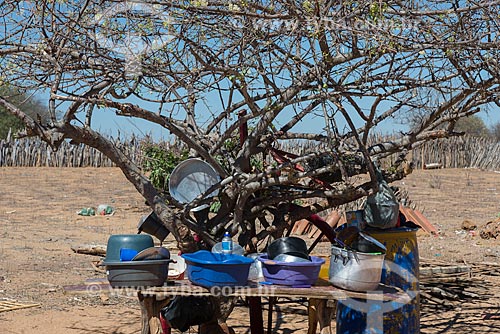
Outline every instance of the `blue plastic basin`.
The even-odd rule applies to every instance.
[[[186,271],[188,278],[192,283],[209,288],[216,286],[245,286],[247,283],[250,266],[254,261],[250,258],[241,255],[213,253],[205,250],[201,250],[194,253],[184,254],[181,256],[186,260],[187,267]]]

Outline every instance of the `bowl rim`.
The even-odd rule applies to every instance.
[[[267,254],[263,254],[258,257],[258,260],[262,262],[264,264],[262,265],[273,266],[280,266],[285,267],[283,266],[300,267],[316,267],[321,265],[325,263],[326,262],[325,258],[318,256],[314,256],[312,255],[310,256],[311,260],[310,262],[292,262],[276,261],[272,259],[269,259]]]
[[[155,265],[168,264],[174,261],[171,259],[162,259],[160,260],[150,260],[118,261],[103,261],[101,265],[104,266],[130,266]]]
[[[231,254],[213,253],[209,251],[205,250],[200,250],[193,253],[188,253],[180,255],[183,257],[187,264],[208,265],[249,265],[254,262],[254,259],[248,258],[243,255],[235,254]],[[204,259],[200,259],[196,258],[197,255],[201,255],[204,254],[214,254],[214,256],[223,257],[228,257],[228,259],[224,261],[219,261],[208,259],[209,260]]]

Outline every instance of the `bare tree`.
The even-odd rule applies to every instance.
[[[373,162],[395,154],[399,165],[408,150],[430,140],[458,135],[453,128],[458,119],[477,113],[483,105],[499,106],[499,1],[330,1],[284,1],[280,0],[224,2],[207,0],[189,1],[46,1],[5,1],[1,3],[0,67],[3,81],[22,89],[49,92],[50,124],[41,124],[11,104],[7,96],[0,97],[0,104],[24,121],[27,129],[23,136],[39,136],[56,148],[65,139],[94,147],[110,158],[122,171],[177,239],[182,250],[196,249],[190,231],[196,232],[207,244],[213,244],[227,228],[240,236],[239,242],[254,250],[270,235],[279,236],[297,219],[364,197],[378,188]],[[112,109],[117,117],[139,118],[164,127],[195,154],[214,167],[223,180],[215,186],[221,206],[218,212],[202,218],[194,216],[189,209],[216,200],[201,196],[185,206],[155,189],[143,172],[106,137],[94,129],[92,120],[103,108]],[[390,142],[372,142],[384,123],[413,121],[418,114],[419,123]],[[290,141],[300,141],[305,149],[292,155],[278,148]],[[396,164],[385,172],[390,181],[404,176]],[[294,204],[298,200],[309,200],[312,205],[300,207]],[[316,131],[304,131],[305,124],[316,124]],[[239,145],[227,145],[241,134]],[[363,174],[370,178],[355,178]]]

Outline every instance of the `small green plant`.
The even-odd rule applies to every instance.
[[[143,149],[144,158],[142,166],[145,172],[149,173],[149,178],[155,187],[164,192],[168,187],[168,179],[172,171],[177,165],[188,157],[188,149],[180,150],[164,147],[162,145],[147,143]]]
[[[262,160],[255,156],[251,156],[250,159],[250,163],[252,167],[253,170],[254,168],[254,171],[259,171],[259,172],[264,170],[264,164],[263,160]]]
[[[234,137],[227,139],[224,143],[224,147],[226,151],[230,152],[237,151],[238,147],[239,144],[238,139],[235,135]]]
[[[221,202],[217,199],[211,203],[209,211],[213,213],[217,213],[221,207],[222,206]]]

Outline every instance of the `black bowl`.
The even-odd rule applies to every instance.
[[[298,237],[284,237],[275,240],[270,244],[268,245],[267,250],[268,258],[272,259],[281,254],[286,254],[295,256],[307,259],[309,259],[308,250],[306,242],[302,239]]]

